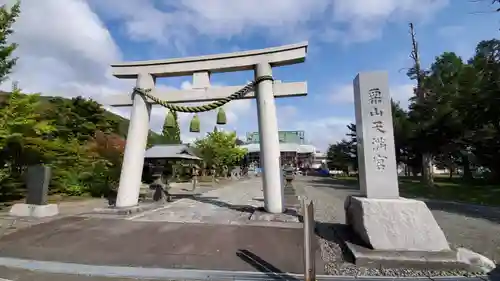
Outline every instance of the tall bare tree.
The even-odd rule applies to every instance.
[[[409,23],[412,46],[412,50],[409,56],[413,59],[414,64],[409,73],[416,80],[417,84],[415,90],[415,104],[423,103],[426,97],[426,92],[424,87],[425,71],[422,70],[420,60],[418,44],[416,40],[416,36],[413,23]],[[433,172],[432,153],[426,150],[421,150],[422,166],[422,182],[428,186],[434,186]]]

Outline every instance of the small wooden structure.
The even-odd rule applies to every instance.
[[[174,165],[181,163],[190,166],[189,174],[193,172],[193,168],[198,167],[197,163],[203,159],[196,156],[192,148],[187,145],[181,144],[179,145],[156,145],[147,150],[145,156],[145,162],[143,174],[143,180],[150,186],[141,188],[140,195],[143,199],[153,192],[154,192],[153,198],[157,200],[165,198],[170,202],[171,196],[168,192],[170,188],[169,183],[176,177],[177,171],[175,171]],[[196,178],[192,184],[196,185]],[[192,177],[196,177],[193,173]]]

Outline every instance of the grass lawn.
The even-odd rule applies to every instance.
[[[419,178],[409,177],[400,177],[399,180],[400,193],[402,197],[413,198],[423,198],[450,201],[469,203],[483,205],[500,206],[500,185],[496,185],[488,184],[480,180],[476,180],[471,182],[465,182],[459,178],[454,178],[450,179],[447,177],[435,176],[435,187],[431,188],[421,184]],[[351,177],[335,177],[338,179],[348,184],[357,184],[357,178]]]

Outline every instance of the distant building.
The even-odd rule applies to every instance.
[[[322,165],[326,165],[327,161],[327,157],[326,153],[316,151],[314,155],[314,159],[311,166],[313,169],[317,169],[321,168]]]
[[[278,134],[280,143],[286,143],[305,144],[305,132],[303,131],[279,131]],[[259,132],[248,132],[246,135],[246,142],[247,144],[251,144],[260,143],[260,137]]]
[[[196,156],[193,150],[190,146],[183,144],[168,144],[164,145],[155,145],[145,151],[145,163],[152,163],[161,165],[165,165],[169,160],[185,160],[198,161],[202,159]]]
[[[297,167],[311,167],[316,160],[316,155],[317,151],[315,146],[310,144],[306,144],[304,131],[279,131],[281,162],[283,164],[291,163]],[[247,159],[248,163],[255,162],[260,167],[260,141],[258,132],[251,132],[246,134],[247,138],[245,144],[239,146],[248,150]]]

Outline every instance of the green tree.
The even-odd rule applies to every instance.
[[[167,116],[165,119],[162,131],[162,135],[161,142],[163,144],[180,144],[182,143],[181,139],[177,112],[173,111],[172,112],[172,113],[174,117],[175,123],[174,127],[168,127],[167,124]]]
[[[452,158],[452,152],[459,148],[459,143],[463,130],[461,123],[461,116],[454,106],[457,97],[459,92],[460,76],[464,65],[460,57],[453,53],[444,53],[438,57],[421,78],[420,87],[426,93],[419,96],[417,95],[413,98],[410,106],[409,119],[412,127],[411,134],[408,145],[411,146],[418,156],[422,157],[422,182],[430,186],[433,186],[432,171],[433,160],[438,156],[443,160],[446,158],[443,153]]]
[[[55,127],[47,120],[43,120],[37,112],[40,105],[39,95],[25,95],[21,94],[19,89],[15,88],[5,101],[0,109],[0,190],[3,195],[11,193],[22,185],[22,174],[26,166],[43,162],[45,159],[44,151],[52,142],[50,136],[55,131]]]
[[[18,2],[9,9],[5,4],[0,7],[0,83],[6,80],[17,60],[18,59],[11,56],[17,47],[16,43],[8,43],[9,36],[13,34],[14,30],[12,29],[12,25],[14,24],[20,13],[20,3]]]
[[[49,120],[53,120],[58,129],[57,136],[66,139],[76,138],[81,141],[85,141],[94,137],[97,131],[106,133],[115,132],[118,128],[117,120],[110,118],[107,112],[101,105],[94,101],[79,96],[71,99],[60,98],[62,97],[50,98],[46,108],[44,108],[42,113],[44,117]]]
[[[236,142],[237,138],[236,133],[232,132],[226,132],[217,131],[208,133],[205,138],[196,140],[194,146],[199,156],[203,159],[207,166],[215,167],[219,168],[225,165],[229,167],[238,165],[246,153],[246,150],[237,146]]]
[[[328,164],[330,169],[334,169],[343,171],[347,174],[351,169],[357,169],[357,159],[356,150],[355,146],[352,141],[342,140],[334,144],[330,145],[327,151],[327,159],[329,160]]]
[[[500,180],[500,164],[498,160],[500,156],[500,116],[497,109],[500,108],[500,101],[498,97],[500,94],[500,40],[494,39],[492,40],[482,41],[477,45],[476,52],[473,58],[469,60],[468,66],[463,73],[461,84],[460,98],[457,104],[458,110],[463,118],[462,125],[466,130],[464,140],[466,148],[473,154],[479,165],[483,166],[489,169],[496,180]]]

